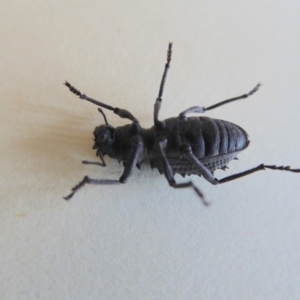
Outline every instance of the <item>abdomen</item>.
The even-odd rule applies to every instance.
[[[229,122],[222,120],[205,117],[195,117],[189,118],[184,122],[181,122],[180,127],[180,131],[182,142],[189,144],[192,148],[193,152],[199,159],[207,157],[222,155],[240,151],[244,149],[248,146],[249,142],[247,133],[239,126]]]
[[[249,142],[247,133],[239,126],[226,121],[204,117],[192,117],[185,120],[177,118],[172,118],[165,120],[167,126],[165,131],[165,135],[168,141],[165,151],[167,157],[169,161],[174,173],[178,173],[182,175],[191,174],[198,174],[197,169],[188,161],[182,157],[180,150],[180,144],[188,144],[192,149],[194,155],[211,171],[224,168],[228,162],[236,157],[239,152],[243,150],[248,146]],[[152,166],[157,168],[162,171],[160,163],[153,156],[150,158]]]

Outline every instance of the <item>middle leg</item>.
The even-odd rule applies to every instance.
[[[221,184],[221,183],[225,183],[242,177],[249,175],[258,171],[264,170],[267,169],[275,170],[288,171],[296,173],[300,173],[300,169],[291,169],[291,167],[289,166],[282,166],[270,165],[260,164],[260,165],[254,168],[244,171],[243,172],[228,176],[217,181]]]

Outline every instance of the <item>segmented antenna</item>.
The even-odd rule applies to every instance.
[[[72,92],[76,95],[80,97],[82,96],[82,93],[70,84],[69,82],[65,81],[65,82],[64,84],[68,87],[71,92]]]
[[[83,97],[85,97],[81,92],[69,83],[70,82],[65,81],[64,85],[65,84],[68,87],[71,92],[73,92],[73,93],[81,98],[86,99]],[[98,108],[98,111],[102,114],[105,121],[106,125],[108,125],[107,119],[102,109],[100,108]]]

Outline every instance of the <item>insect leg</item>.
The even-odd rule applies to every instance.
[[[188,160],[197,168],[200,173],[206,180],[215,185],[218,184],[218,180],[215,178],[214,177],[209,169],[203,165],[203,163],[194,155],[190,146],[186,145],[182,145],[182,151],[184,154],[187,160]]]
[[[98,165],[104,167],[106,166],[102,152],[100,149],[98,149],[97,154],[97,156],[99,156],[102,162],[101,163],[97,162],[92,162],[84,160],[82,162],[83,164]]]
[[[83,160],[82,163],[88,165],[96,165],[104,167],[107,165],[102,163],[96,162],[95,162]]]
[[[218,179],[219,183],[223,183],[240,178],[247,175],[251,174],[255,172],[267,169],[277,170],[288,171],[296,173],[300,173],[300,169],[291,169],[290,166],[278,166],[278,167],[275,165],[266,165],[262,164],[256,167],[245,171],[240,173],[229,176],[219,180]]]
[[[119,180],[122,183],[126,183],[127,180],[131,174],[133,169],[136,165],[139,157],[141,153],[143,150],[143,143],[140,135],[136,135],[134,139],[132,141],[134,144],[133,150],[129,156],[128,161],[126,162],[124,170],[122,175]]]
[[[218,103],[214,105],[210,106],[206,108],[204,107],[194,106],[187,109],[179,114],[180,117],[184,117],[186,114],[193,113],[203,113],[206,111],[211,110],[218,107],[234,101],[247,98],[252,95],[258,90],[261,85],[262,84],[257,84],[249,93],[236,97],[225,100]]]
[[[140,136],[138,136],[137,139],[137,143],[126,164],[122,175],[119,180],[99,179],[93,179],[87,176],[84,177],[82,181],[72,188],[72,192],[67,196],[63,199],[68,200],[72,198],[74,194],[86,184],[103,185],[117,185],[121,183],[125,183],[130,175],[134,166],[136,165],[137,161],[139,155],[142,150],[142,145]]]
[[[91,98],[82,93],[74,87],[68,82],[66,81],[64,84],[68,87],[70,91],[74,93],[75,95],[79,96],[80,99],[86,100],[99,106],[107,109],[112,111],[116,114],[122,118],[128,119],[134,122],[138,122],[138,120],[128,111],[124,109],[116,108],[115,108],[111,106],[94,99]]]
[[[86,184],[105,185],[115,185],[120,184],[120,181],[118,180],[114,180],[104,179],[102,180],[89,178],[88,176],[85,176],[82,181],[72,188],[72,192],[67,196],[63,198],[66,200],[68,200],[72,198],[76,192],[80,189]]]
[[[161,159],[162,164],[163,168],[163,172],[170,186],[176,189],[185,188],[189,187],[193,188],[202,201],[204,205],[208,206],[208,204],[205,200],[203,193],[194,185],[192,181],[190,181],[183,183],[179,183],[179,184],[175,182],[173,171],[163,149],[165,144],[166,144],[166,140],[160,140],[158,143],[157,147],[160,159]]]
[[[169,67],[170,67],[170,64],[172,52],[172,43],[169,43],[167,55],[167,62],[166,62],[164,71],[160,85],[159,93],[154,106],[154,123],[158,130],[159,129],[164,129],[165,127],[165,123],[161,121],[158,120],[158,116],[161,106],[163,92],[166,79]]]

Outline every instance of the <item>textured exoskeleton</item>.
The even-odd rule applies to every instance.
[[[278,167],[274,165],[266,165],[262,164],[254,168],[219,180],[214,177],[213,172],[217,169],[225,169],[229,161],[236,158],[239,152],[245,149],[249,144],[248,136],[245,130],[235,124],[222,120],[205,117],[186,117],[191,113],[202,113],[228,103],[249,97],[257,91],[261,84],[256,85],[249,93],[220,102],[207,108],[196,106],[187,109],[175,117],[160,121],[158,116],[161,105],[164,86],[171,59],[172,49],[172,42],[168,46],[167,60],[160,86],[159,93],[154,106],[154,126],[149,129],[143,129],[137,119],[128,110],[116,108],[86,96],[66,81],[65,85],[80,98],[112,111],[121,117],[131,120],[131,124],[115,128],[108,124],[106,117],[102,110],[98,109],[104,118],[106,124],[96,127],[94,131],[95,143],[93,148],[97,150],[96,154],[100,159],[102,163],[82,161],[86,164],[94,164],[106,166],[104,159],[105,155],[124,163],[124,171],[119,180],[99,179],[92,179],[87,176],[77,185],[73,188],[71,193],[64,199],[70,199],[84,184],[114,184],[125,183],[135,166],[139,168],[144,161],[149,161],[152,168],[157,168],[159,172],[164,174],[170,186],[178,188],[192,187],[206,205],[203,194],[190,180],[184,183],[176,183],[174,176],[175,172],[183,176],[194,174],[201,176],[214,185],[233,180],[260,170],[269,169],[290,171],[299,173],[300,169],[292,169],[288,166],[284,167]]]

